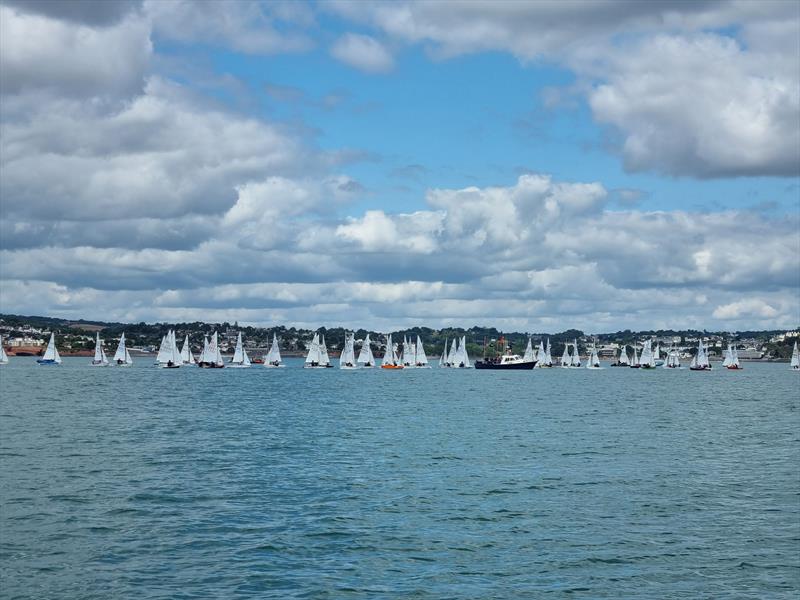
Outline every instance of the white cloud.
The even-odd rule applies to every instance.
[[[355,68],[368,73],[384,73],[389,71],[395,66],[391,53],[379,42],[370,36],[352,33],[346,33],[337,39],[330,49],[331,55],[338,60]]]
[[[779,315],[779,311],[773,306],[761,299],[757,298],[752,298],[744,300],[738,301],[723,305],[718,306],[713,312],[712,317],[724,320],[737,320],[745,318],[768,319],[772,319]]]

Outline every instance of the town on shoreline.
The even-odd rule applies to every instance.
[[[146,355],[155,353],[163,336],[172,328],[180,338],[188,334],[193,352],[202,348],[203,337],[217,331],[220,337],[220,349],[223,354],[232,353],[238,334],[242,334],[247,351],[252,355],[265,353],[274,332],[279,340],[281,353],[287,356],[304,356],[316,330],[324,336],[333,356],[344,347],[345,332],[354,332],[357,345],[369,334],[380,353],[386,333],[398,337],[419,335],[429,356],[439,356],[446,340],[466,336],[468,354],[479,357],[488,349],[495,349],[498,344],[520,350],[524,349],[529,337],[535,342],[550,339],[554,353],[560,352],[564,345],[576,340],[583,350],[595,344],[600,358],[612,359],[623,345],[636,346],[647,340],[676,348],[686,356],[691,356],[700,339],[707,346],[711,359],[721,359],[725,345],[730,342],[737,346],[740,360],[771,361],[785,361],[790,357],[793,343],[800,338],[800,329],[729,332],[715,332],[692,330],[619,331],[611,333],[589,334],[573,329],[550,333],[504,332],[492,327],[450,328],[434,329],[426,327],[415,327],[389,332],[378,332],[361,329],[329,328],[321,327],[315,330],[281,326],[266,328],[224,323],[127,323],[64,319],[49,317],[0,314],[0,335],[7,353],[13,356],[37,356],[42,354],[51,332],[56,334],[62,354],[66,356],[88,356],[93,354],[97,332],[108,342],[119,338],[124,331],[132,355]]]

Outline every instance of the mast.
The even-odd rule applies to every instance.
[[[439,363],[439,367],[442,368],[447,366],[448,342],[447,337],[446,337],[443,350],[440,356]]]

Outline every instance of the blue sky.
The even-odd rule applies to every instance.
[[[416,2],[206,2],[135,0],[66,2],[2,0],[0,4],[0,151],[0,302],[4,311],[125,320],[192,319],[391,328],[407,325],[489,324],[530,331],[667,327],[747,328],[796,326],[800,319],[800,55],[800,5],[783,2]]]

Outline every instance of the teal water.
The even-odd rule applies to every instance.
[[[638,371],[626,369],[502,372],[439,370],[394,372],[378,371],[301,370],[297,361],[284,370],[159,370],[140,359],[132,369],[88,368],[86,358],[66,359],[62,367],[37,367],[32,359],[15,358],[0,370],[0,593],[3,598],[537,598],[797,598],[800,581],[800,379],[783,364],[746,364],[743,372]]]

